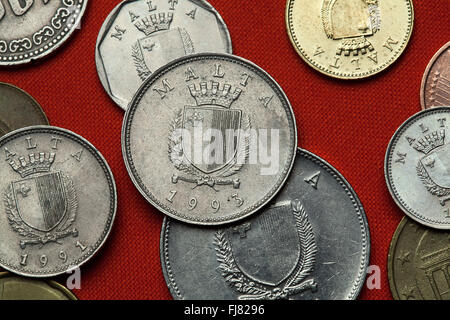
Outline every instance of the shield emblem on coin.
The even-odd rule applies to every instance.
[[[210,106],[204,107],[185,107],[183,118],[183,145],[184,155],[191,164],[199,170],[207,174],[209,174],[224,168],[228,164],[236,157],[239,144],[239,129],[241,129],[241,124],[242,114],[241,110],[231,110]],[[207,149],[214,144],[214,152],[222,153],[216,157],[212,155],[212,160],[204,159],[204,153],[210,154]],[[213,129],[216,134],[220,135],[222,141],[217,141],[212,133],[210,141],[205,141],[203,134],[208,138],[207,129]],[[199,133],[202,135],[201,140],[197,137]],[[189,137],[185,136],[189,133]]]
[[[194,53],[194,47],[189,35],[184,29],[179,28],[175,28],[170,30],[161,31],[139,40],[139,46],[144,58],[145,63],[149,69],[153,71],[171,61],[186,55]]]
[[[228,229],[227,234],[229,238],[235,260],[238,267],[245,275],[253,280],[266,285],[277,286],[287,279],[294,271],[300,258],[300,240],[290,200],[287,202],[275,204],[266,211],[251,220],[251,224],[244,222],[242,225]]]
[[[431,153],[421,159],[421,163],[425,169],[431,179],[440,187],[450,189],[450,144],[448,144],[436,149]]]
[[[32,228],[44,232],[49,232],[54,228],[62,221],[66,214],[68,205],[67,201],[66,192],[60,172],[54,172],[43,175],[13,182],[12,185],[18,213],[23,222]]]

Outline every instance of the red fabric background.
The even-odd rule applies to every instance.
[[[341,81],[326,77],[310,68],[297,54],[289,41],[285,28],[285,0],[246,1],[210,0],[211,4],[220,12],[229,28],[233,43],[234,53],[254,62],[270,73],[284,89],[292,104],[296,115],[299,132],[299,145],[326,159],[346,177],[358,194],[367,212],[371,234],[371,263],[381,266],[382,278],[381,290],[363,289],[360,299],[391,299],[387,278],[386,263],[390,240],[403,214],[392,201],[385,184],[383,166],[386,147],[395,129],[410,116],[420,110],[419,95],[422,76],[428,62],[437,50],[450,39],[449,0],[415,1],[415,24],[412,38],[405,52],[395,64],[386,71],[374,77],[359,81]],[[74,292],[81,299],[169,299],[170,295],[163,278],[159,255],[159,237],[163,216],[143,199],[133,185],[123,163],[120,140],[123,111],[112,102],[104,91],[97,77],[94,56],[97,35],[104,20],[119,1],[96,0],[89,2],[81,27],[65,45],[49,57],[27,66],[0,69],[0,81],[12,83],[26,90],[42,105],[52,125],[66,128],[83,136],[96,146],[109,162],[116,179],[118,191],[118,209],[116,221],[109,241],[96,257],[82,268],[82,289]],[[62,283],[66,277],[59,277]]]

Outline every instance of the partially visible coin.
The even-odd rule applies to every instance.
[[[186,55],[203,52],[232,53],[232,46],[230,37],[227,27],[218,12],[206,0],[186,0],[182,1],[174,0],[128,0],[120,3],[110,14],[105,21],[99,34],[96,47],[96,61],[99,77],[105,89],[109,95],[122,109],[126,110],[128,105],[136,91],[149,76],[159,68],[171,61]]]
[[[8,0],[0,1],[0,65],[13,65],[26,63],[43,57],[49,54],[64,43],[71,35],[78,26],[86,8],[87,0]]]
[[[288,0],[286,12],[286,23],[289,36],[295,48],[301,57],[313,68],[329,76],[345,79],[355,79],[369,77],[384,70],[396,61],[405,49],[412,33],[414,18],[412,0],[319,0],[315,1],[303,0]]]
[[[293,170],[284,188],[271,204],[252,217],[238,223],[218,229],[194,227],[166,218],[162,228],[160,248],[163,272],[172,296],[176,299],[237,299],[246,300],[269,299],[326,299],[355,299],[363,285],[369,260],[370,242],[369,231],[363,207],[353,189],[337,170],[320,158],[306,151],[299,150]]]
[[[43,281],[37,280],[14,276],[7,273],[0,273],[0,300],[77,300],[76,296],[73,293],[63,286],[53,281]]]
[[[0,139],[3,161],[0,161],[0,191],[4,200],[0,204],[0,266],[16,274],[33,277],[49,277],[62,274],[85,263],[99,250],[106,240],[113,225],[117,204],[116,187],[111,171],[104,158],[91,144],[81,137],[67,130],[46,126],[37,126],[16,130]]]
[[[404,123],[400,127],[394,135],[388,147],[385,160],[385,174],[387,185],[392,196],[400,208],[412,219],[426,226],[441,229],[450,229],[450,143],[449,139],[450,107],[440,107],[423,111],[413,116]]]
[[[421,103],[422,109],[428,109],[435,106],[446,106],[450,105],[450,42],[449,42],[439,50],[431,60],[425,71],[422,82],[421,91]]]
[[[195,224],[216,225],[239,220],[254,213],[270,201],[282,187],[293,165],[297,146],[297,135],[295,119],[290,103],[280,87],[267,73],[252,63],[236,56],[210,53],[193,55],[175,61],[160,69],[140,88],[125,115],[122,133],[122,150],[128,171],[135,185],[148,201],[164,213],[176,219]]]
[[[5,83],[0,83],[0,137],[14,130],[25,127],[35,125],[49,125],[48,120],[44,112],[41,107],[32,97],[22,90],[12,85]]]
[[[393,237],[389,251],[388,262],[388,274],[391,291],[395,300],[450,300],[450,232],[435,230],[420,225],[404,216]]]

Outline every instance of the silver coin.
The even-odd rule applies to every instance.
[[[81,137],[67,130],[48,126],[34,126],[15,131],[1,138],[0,143],[3,159],[0,163],[2,201],[0,205],[0,266],[16,274],[33,277],[49,277],[61,274],[85,263],[98,251],[108,237],[113,224],[117,206],[116,188],[113,176],[104,158],[91,144]]]
[[[164,213],[174,218],[194,224],[215,225],[236,221],[254,213],[271,200],[283,185],[292,167],[297,147],[297,133],[294,115],[288,99],[275,81],[259,67],[239,57],[223,54],[199,54],[174,61],[154,74],[139,90],[126,113],[122,131],[122,149],[128,171],[135,185],[148,201]],[[207,149],[215,142],[223,142],[216,148]],[[271,158],[260,159],[269,153]]]
[[[449,137],[450,107],[440,107],[421,112],[413,116],[404,123],[400,127],[394,135],[388,147],[385,160],[385,174],[387,185],[392,196],[396,203],[409,217],[423,225],[434,228],[450,230],[450,148]]]
[[[370,251],[370,238],[365,212],[355,192],[339,172],[319,157],[306,151],[299,150],[292,173],[283,189],[273,202],[259,213],[241,222],[220,229],[194,227],[166,218],[162,228],[160,248],[163,272],[172,296],[176,299],[236,299],[245,300],[268,299],[326,299],[356,299],[365,280]]]
[[[52,52],[67,40],[78,26],[86,8],[88,0],[0,0],[0,65],[11,65],[27,63],[33,60],[44,57]]]
[[[99,34],[96,47],[96,61],[98,73],[103,86],[109,95],[122,109],[126,110],[129,103],[138,89],[147,78],[159,68],[171,61],[186,55],[203,52],[232,53],[232,46],[230,37],[227,27],[218,12],[205,0],[133,0],[121,2],[110,14],[105,21]]]

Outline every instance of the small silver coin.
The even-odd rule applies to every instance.
[[[319,157],[306,151],[299,150],[292,173],[283,189],[271,204],[252,217],[221,229],[189,226],[166,217],[162,228],[160,248],[163,272],[172,296],[176,299],[235,299],[246,300],[269,299],[321,300],[340,299],[356,299],[364,282],[370,255],[370,238],[365,212],[355,192],[339,172]]]
[[[239,220],[256,212],[273,198],[283,185],[292,167],[296,153],[297,143],[296,123],[290,103],[280,87],[267,73],[252,63],[236,56],[221,54],[197,54],[174,61],[151,76],[139,90],[126,113],[122,131],[122,146],[124,158],[128,171],[135,185],[148,201],[165,214],[177,219],[194,224],[217,225]]]
[[[79,25],[81,19],[87,6],[87,0],[0,0],[0,65],[8,65],[23,64],[43,57],[51,53],[65,42]]]
[[[186,55],[203,52],[232,53],[232,46],[230,37],[227,27],[218,12],[206,0],[151,0],[133,0],[121,2],[110,14],[105,21],[99,34],[96,47],[96,61],[98,73],[103,86],[108,94],[122,109],[126,110],[134,94],[146,79],[159,68],[171,61]]]
[[[106,241],[112,227],[117,207],[116,187],[112,173],[104,158],[91,144],[81,137],[67,130],[48,126],[34,126],[15,131],[1,138],[0,143],[3,159],[0,163],[0,172],[2,177],[0,185],[3,200],[0,205],[0,266],[16,274],[32,277],[48,277],[55,276],[82,265],[92,257]]]
[[[434,109],[423,111],[413,116],[404,123],[400,127],[394,135],[388,147],[385,160],[385,175],[388,188],[395,202],[409,217],[421,224],[433,228],[450,230],[450,145],[449,141],[450,107],[439,107]]]

